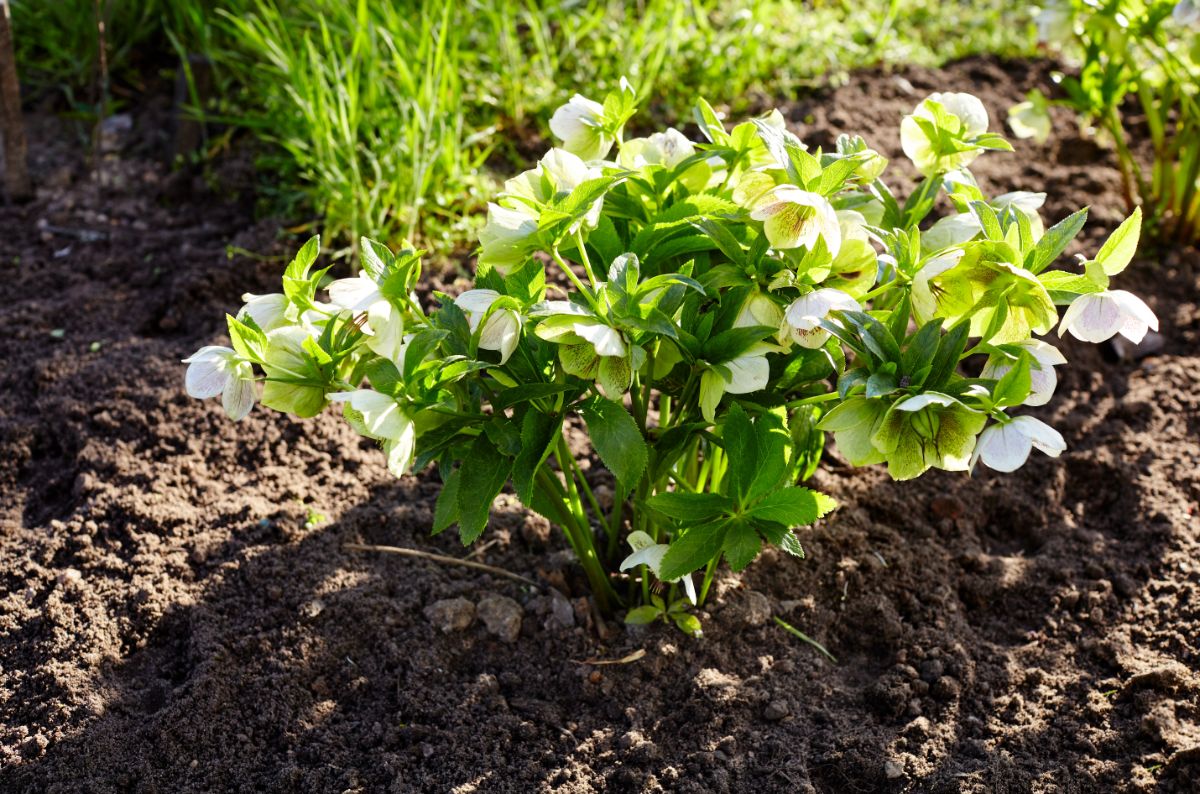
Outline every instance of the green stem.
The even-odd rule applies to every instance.
[[[581,229],[577,229],[574,236],[585,272],[593,289],[598,289],[598,284],[587,254],[585,245]]]
[[[563,488],[550,471],[543,467],[537,471],[536,480],[550,504],[554,506],[559,522],[589,581],[593,596],[602,612],[611,614],[613,607],[620,600],[596,554],[591,538],[589,527],[579,525],[576,517],[568,507],[569,498]]]
[[[784,406],[789,409],[810,405],[817,404],[839,399],[840,395],[836,392],[829,392],[831,393],[822,394],[789,402]]]
[[[556,247],[551,249],[551,256],[560,268],[580,293],[582,293],[595,313],[599,315],[599,308],[594,293],[580,281],[569,265],[562,257]]]

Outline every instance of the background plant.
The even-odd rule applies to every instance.
[[[1113,144],[1122,174],[1129,208],[1143,206],[1155,234],[1186,243],[1200,239],[1200,48],[1200,15],[1193,0],[1056,0],[1038,13],[1039,36],[1079,61],[1079,76],[1063,76],[1060,81],[1067,94],[1066,102],[1105,132]],[[1134,107],[1142,114],[1153,150],[1148,169],[1136,145],[1143,121],[1135,116]],[[1045,98],[1034,97],[1024,111],[1044,114]]]
[[[262,193],[290,220],[318,222],[337,251],[350,252],[364,233],[397,245],[410,238],[448,252],[469,242],[497,173],[522,163],[560,99],[558,85],[569,84],[599,96],[627,74],[641,90],[639,99],[663,119],[681,118],[690,110],[673,88],[684,84],[738,113],[824,80],[842,78],[851,68],[883,62],[931,65],[973,53],[1023,54],[1032,48],[1030,25],[998,24],[1005,4],[997,0],[947,4],[933,0],[842,2],[758,0],[736,6],[711,0],[647,0],[634,4],[609,0],[562,0],[546,3],[499,0],[384,2],[237,0],[99,0],[101,14],[107,16],[108,61],[114,84],[123,91],[144,84],[145,74],[193,55],[211,64],[217,88],[213,96],[194,97],[195,111],[206,119],[250,130],[264,141]],[[22,74],[39,84],[69,91],[90,114],[97,59],[96,0],[17,1],[14,12]]]
[[[805,554],[797,531],[834,509],[833,499],[798,485],[816,469],[828,431],[852,465],[886,464],[895,479],[911,479],[929,470],[1017,469],[1035,449],[1056,457],[1066,446],[1058,432],[1020,409],[1050,400],[1064,356],[1038,337],[1057,329],[1091,342],[1119,333],[1137,342],[1158,320],[1138,297],[1108,287],[1133,257],[1141,225],[1136,211],[1079,270],[1049,269],[1086,222],[1083,209],[1046,228],[1038,213],[1043,194],[983,195],[968,167],[986,152],[1011,150],[975,96],[933,93],[904,118],[900,130],[904,150],[925,178],[901,202],[882,179],[888,162],[857,137],[841,136],[834,151],[809,151],[774,112],[728,129],[704,100],[694,107],[703,141],[693,142],[672,128],[643,138],[626,135],[638,93],[624,80],[602,103],[577,95],[553,114],[550,125],[562,142],[532,168],[508,180],[488,208],[475,287],[455,297],[435,292],[438,307],[428,311],[416,298],[423,252],[362,240],[362,273],[328,283],[327,269],[313,270],[320,243],[312,239],[285,271],[281,293],[252,297],[228,323],[232,347],[205,347],[188,360],[187,387],[196,398],[222,396],[227,414],[240,420],[258,399],[269,408],[308,418],[337,402],[356,431],[379,442],[395,475],[436,463],[444,484],[434,515],[435,534],[455,525],[465,545],[484,532],[493,500],[509,483],[520,500],[563,530],[602,609],[629,607],[628,622],[668,619],[692,634],[701,629],[688,605],[703,604],[721,560],[741,571],[770,543],[797,557]],[[613,481],[612,507],[603,507],[568,442],[570,428],[582,426]],[[924,223],[938,201],[954,211],[931,225]],[[971,357],[982,365],[978,378],[959,369]]]

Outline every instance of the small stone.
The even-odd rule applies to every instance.
[[[306,617],[311,618],[315,618],[323,612],[325,606],[323,601],[318,598],[305,603],[301,608],[301,613]]]
[[[71,585],[79,583],[82,579],[82,574],[78,569],[72,568],[68,568],[58,574],[57,579],[58,583],[64,585]]]
[[[464,630],[471,625],[474,619],[476,610],[471,601],[461,597],[439,600],[427,606],[424,610],[424,614],[431,624],[445,634]]]
[[[563,630],[573,628],[576,624],[576,618],[575,611],[570,601],[556,590],[552,590],[550,598],[550,611],[543,624],[545,631]]]
[[[781,700],[776,700],[769,703],[764,711],[764,718],[769,721],[774,722],[780,721],[789,716],[790,712],[788,704]]]
[[[894,780],[904,776],[904,770],[901,764],[894,760],[888,760],[884,765],[884,773],[886,778],[890,780]]]
[[[766,595],[756,591],[747,591],[743,597],[739,612],[742,619],[748,626],[761,626],[769,620],[771,615],[771,604]]]
[[[476,609],[478,616],[484,623],[489,633],[494,635],[506,642],[514,642],[520,634],[523,612],[521,605],[509,597],[493,594],[484,597],[479,603]]]
[[[606,485],[599,485],[592,491],[600,508],[606,512],[611,510],[614,502],[614,493],[612,488]]]

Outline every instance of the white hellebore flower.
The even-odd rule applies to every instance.
[[[557,109],[552,116],[549,123],[552,133],[563,142],[563,148],[585,160],[601,159],[607,156],[614,142],[613,138],[603,129],[604,119],[603,105],[576,93],[568,102]]]
[[[630,533],[627,540],[634,551],[620,564],[620,570],[624,571],[645,564],[657,578],[659,576],[662,561],[669,547],[668,544],[655,543],[649,534],[640,530]],[[682,581],[687,597],[694,606],[698,603],[697,594],[691,574],[687,574],[673,581]]]
[[[285,315],[289,302],[286,296],[280,293],[275,293],[260,295],[246,293],[241,297],[245,304],[236,316],[240,320],[249,316],[259,328],[265,332],[272,330],[288,323],[288,319]]]
[[[354,429],[362,435],[383,443],[389,470],[397,477],[402,476],[411,464],[415,448],[416,434],[414,423],[393,397],[370,389],[360,389],[330,395],[330,401],[344,403],[344,416]]]
[[[668,128],[665,132],[653,134],[646,138],[631,139],[623,143],[618,154],[617,162],[625,168],[634,169],[649,165],[659,165],[670,170],[696,153],[695,145],[675,128]]]
[[[841,229],[837,214],[832,205],[824,196],[789,185],[779,185],[766,192],[758,201],[756,208],[749,214],[752,219],[764,222],[764,231],[772,247],[780,250],[814,246],[818,239],[823,239],[830,255],[836,257],[841,246]]]
[[[797,298],[786,310],[785,321],[790,330],[792,340],[802,347],[810,349],[820,348],[831,336],[830,332],[821,327],[821,323],[834,311],[857,311],[862,309],[856,300],[846,293],[836,289],[823,288]]]
[[[181,360],[189,365],[185,377],[185,386],[189,396],[199,399],[207,399],[221,394],[224,409],[230,420],[239,421],[247,415],[256,401],[255,381],[251,364],[241,359],[233,349],[221,346],[205,346],[189,357]]]
[[[402,358],[404,346],[404,324],[402,315],[383,295],[378,284],[364,271],[354,277],[335,280],[328,288],[331,303],[336,307],[355,314],[367,312],[367,321],[361,329],[367,337],[366,344],[371,351],[396,363]]]
[[[1119,333],[1134,344],[1140,343],[1149,329],[1158,330],[1159,326],[1158,319],[1150,308],[1137,296],[1122,290],[1108,290],[1101,292],[1081,295],[1072,302],[1064,314],[1059,329],[1060,338],[1067,331],[1082,341],[1096,343],[1104,341]]]
[[[1039,43],[1065,43],[1068,38],[1073,35],[1074,29],[1073,16],[1069,5],[1061,0],[1047,0],[1046,6],[1038,10],[1034,17],[1034,22],[1037,29],[1037,35]]]
[[[1180,25],[1192,27],[1200,27],[1200,0],[1180,0],[1173,9],[1173,18]]]
[[[1008,123],[1016,137],[1022,139],[1032,139],[1043,145],[1049,138],[1052,127],[1051,119],[1044,103],[1038,103],[1028,99],[1011,107],[1008,112]]]
[[[478,264],[492,267],[505,277],[512,268],[524,263],[534,246],[538,229],[538,212],[522,202],[511,208],[489,202],[486,222],[479,234],[481,249],[478,259]]]
[[[1030,369],[1031,392],[1023,404],[1030,406],[1039,406],[1047,404],[1054,394],[1057,384],[1057,377],[1054,367],[1066,363],[1066,358],[1058,349],[1051,345],[1036,339],[1030,339],[1014,344],[1029,353],[1034,360]],[[981,378],[1000,379],[1013,367],[1005,360],[990,356],[981,373]]]
[[[922,247],[925,251],[933,252],[960,245],[976,238],[983,230],[978,217],[971,211],[947,216],[940,219],[927,231],[922,233],[921,240]],[[999,214],[1010,208],[1023,214],[1029,221],[1032,234],[1035,241],[1039,240],[1044,233],[1044,224],[1038,211],[1045,203],[1046,193],[1022,191],[1015,191],[997,196],[987,204]]]
[[[937,124],[936,117],[929,103],[939,103],[949,115],[957,120],[957,129],[945,130],[957,139],[970,139],[985,133],[989,125],[989,116],[982,102],[972,94],[948,92],[932,94],[920,103],[911,114],[902,119],[900,130],[902,149],[918,169],[925,174],[965,167],[975,160],[981,152],[977,149],[958,152],[944,152],[935,150],[935,141],[930,139],[919,123],[918,119]]]
[[[733,324],[734,328],[758,326],[765,326],[778,329],[778,337],[781,342],[790,329],[784,327],[784,311],[769,295],[756,289],[745,300]]]
[[[455,299],[455,305],[462,309],[466,315],[471,332],[475,334],[481,321],[487,316],[480,334],[479,347],[483,349],[497,351],[501,357],[500,364],[506,363],[520,340],[522,323],[520,315],[512,309],[503,309],[487,314],[493,303],[501,297],[495,290],[485,289],[474,289],[463,293]]]
[[[777,346],[761,342],[756,344],[740,355],[720,364],[730,372],[728,376],[716,368],[706,370],[702,375],[699,401],[703,417],[710,422],[715,422],[716,409],[725,393],[736,394],[747,394],[766,388],[770,375],[770,367],[766,354],[781,351]]]
[[[534,208],[547,203],[559,196],[565,196],[586,181],[600,177],[604,174],[600,168],[588,166],[580,157],[564,149],[556,148],[550,150],[539,162],[537,166],[506,181],[504,187],[505,204],[527,213],[529,217],[536,218],[538,211]],[[598,224],[604,200],[601,196],[591,207],[581,223],[588,228],[595,228]],[[513,215],[503,222],[510,224],[517,223],[518,216]],[[573,234],[577,226],[569,230]]]
[[[1004,424],[995,424],[982,431],[971,458],[971,469],[979,460],[994,470],[1007,473],[1015,471],[1025,463],[1032,449],[1036,448],[1051,457],[1057,458],[1067,447],[1060,433],[1039,419],[1027,416],[1019,416]]]

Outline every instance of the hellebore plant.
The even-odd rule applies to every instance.
[[[902,145],[925,177],[908,200],[899,201],[881,179],[888,162],[859,138],[842,136],[833,151],[809,150],[774,113],[727,128],[706,102],[697,103],[698,142],[673,129],[644,138],[624,137],[634,94],[624,86],[600,104],[575,96],[551,121],[564,145],[509,182],[491,206],[474,287],[455,297],[434,292],[435,307],[417,299],[422,254],[364,240],[361,274],[329,282],[313,238],[286,269],[281,294],[254,297],[227,323],[233,348],[204,348],[189,360],[187,387],[197,397],[223,396],[231,418],[244,417],[261,381],[263,405],[306,418],[336,402],[356,431],[380,443],[396,476],[435,464],[444,483],[433,518],[435,534],[456,525],[464,545],[484,532],[493,500],[505,486],[564,532],[602,609],[628,608],[628,622],[671,621],[687,632],[700,632],[690,606],[704,603],[721,559],[741,571],[769,544],[803,557],[800,530],[835,508],[833,499],[802,486],[819,462],[827,432],[852,465],[883,463],[897,480],[915,477],[932,468],[966,472],[978,463],[1011,472],[1035,449],[1056,457],[1065,446],[1058,432],[1020,410],[1050,400],[1064,356],[1042,337],[1055,328],[1093,342],[1120,332],[1135,340],[1157,321],[1140,299],[1108,286],[1134,255],[1141,219],[1136,212],[1081,269],[1050,269],[1086,221],[1083,209],[1046,228],[1038,214],[1044,195],[1021,192],[987,200],[967,168],[987,150],[1009,150],[976,97],[935,93],[901,122]],[[587,476],[568,430],[585,430],[594,454],[611,474]],[[942,195],[953,212],[934,224],[925,221]],[[977,359],[983,371],[974,378],[959,365]],[[597,494],[598,476],[613,494]]]
[[[1200,240],[1200,0],[1051,0],[1034,14],[1040,40],[1080,63],[1078,77],[1056,76],[1068,96],[1062,103],[1077,111],[1111,140],[1123,179],[1129,209],[1142,205],[1156,235],[1188,244]],[[1009,111],[1009,121],[1015,135],[1045,140],[1050,132],[1047,98],[1037,91]],[[1130,147],[1129,119],[1130,100],[1135,100],[1144,118],[1154,155],[1148,171]]]

